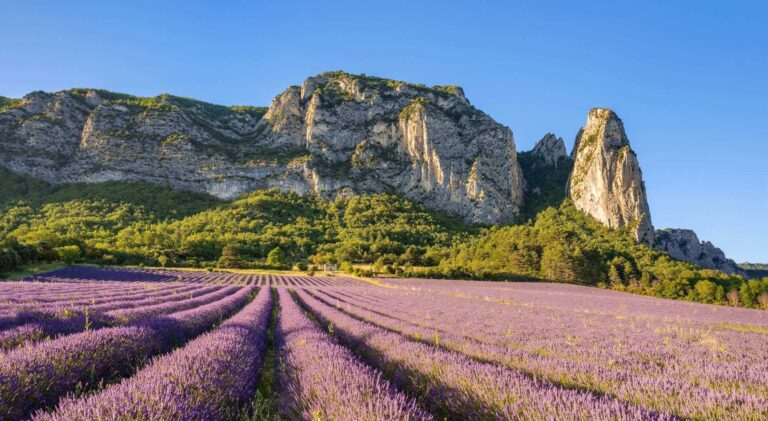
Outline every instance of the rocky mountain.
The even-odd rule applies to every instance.
[[[695,264],[704,268],[719,270],[729,274],[745,274],[733,260],[727,258],[723,251],[709,242],[699,240],[694,231],[683,229],[653,230],[642,173],[636,155],[631,148],[621,120],[612,110],[595,108],[589,112],[586,124],[578,133],[572,154],[574,166],[569,178],[568,187],[570,196],[577,208],[612,228],[631,227],[637,240],[680,260]],[[541,156],[548,156],[547,150],[555,150],[558,157],[561,149],[554,140],[554,136],[549,135],[537,144],[533,151],[540,150]]]
[[[334,71],[306,79],[302,85],[290,87],[274,99],[269,109],[254,107],[224,107],[168,95],[144,98],[98,90],[78,89],[54,93],[34,92],[21,99],[0,101],[0,157],[5,168],[55,183],[85,181],[138,180],[209,193],[226,200],[256,189],[274,188],[306,194],[315,193],[327,198],[364,192],[396,191],[406,197],[459,216],[468,221],[493,224],[511,221],[518,213],[523,200],[523,181],[511,130],[473,107],[458,86],[431,87]]]
[[[744,263],[737,264],[739,268],[744,271],[747,277],[756,279],[761,278],[768,277],[768,264],[760,263],[742,262]]]
[[[576,207],[612,228],[631,227],[638,242],[653,244],[654,234],[642,174],[636,155],[630,146],[622,122],[614,112],[608,109],[594,108],[589,113],[586,123],[578,133],[572,154],[574,165],[569,181],[568,192]]]
[[[528,220],[547,207],[559,205],[568,195],[579,209],[612,228],[631,227],[638,241],[651,245],[679,259],[732,274],[740,271],[716,246],[700,241],[691,230],[653,231],[641,169],[618,116],[609,109],[592,108],[569,157],[562,139],[548,132],[531,151],[517,153],[512,131],[471,105],[460,87],[421,85],[341,72],[328,72],[306,79],[301,86],[292,86],[274,98],[270,107],[225,107],[165,94],[148,98],[91,89],[74,89],[55,93],[33,92],[20,99],[0,98],[0,166],[53,183],[120,181],[145,181],[175,188],[208,193],[227,200],[249,191],[272,188],[331,198],[369,192],[392,192],[472,222],[494,224]]]
[[[662,230],[657,230],[653,248],[667,253],[674,258],[692,263],[705,268],[719,270],[728,274],[744,274],[744,271],[732,260],[727,258],[722,250],[714,246],[711,242],[705,241],[700,241],[698,237],[694,231],[686,229],[666,229]]]
[[[557,167],[561,160],[565,160],[569,159],[563,139],[558,137],[551,133],[547,133],[542,139],[538,141],[531,152],[533,156],[537,158],[546,165]]]
[[[518,158],[524,177],[524,202],[521,214],[524,220],[532,219],[539,212],[549,207],[558,207],[566,197],[566,185],[572,169],[572,161],[567,154],[564,141],[553,134],[549,133],[539,140],[531,151],[519,152]]]

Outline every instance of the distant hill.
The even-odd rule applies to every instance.
[[[748,277],[753,278],[757,278],[768,277],[768,264],[756,263],[751,263],[745,262],[738,265],[742,270],[744,270]]]

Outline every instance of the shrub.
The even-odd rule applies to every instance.
[[[222,250],[221,256],[218,261],[218,267],[223,268],[242,268],[246,265],[241,256],[240,246],[235,244],[227,244]]]
[[[276,247],[270,251],[267,257],[266,263],[271,266],[276,267],[282,267],[286,265],[286,257],[284,251],[280,247]]]
[[[757,300],[761,307],[765,309],[768,309],[768,293],[763,293],[759,296],[758,296]]]
[[[75,245],[65,246],[59,247],[55,249],[60,259],[67,264],[72,264],[80,260],[81,256],[81,250],[79,246]]]
[[[735,306],[739,306],[741,302],[739,291],[735,289],[731,289],[727,294],[727,298],[730,305]]]

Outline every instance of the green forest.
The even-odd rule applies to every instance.
[[[748,280],[693,266],[634,242],[628,230],[610,230],[577,210],[567,201],[556,195],[531,198],[518,225],[486,227],[471,225],[392,194],[371,194],[333,201],[270,190],[253,192],[229,203],[204,194],[185,192],[143,183],[114,182],[98,184],[53,185],[3,170],[0,177],[0,245],[0,274],[27,263],[56,261],[110,265],[133,265],[211,268],[248,268],[309,270],[324,263],[337,263],[345,270],[366,276],[385,274],[422,277],[562,282],[601,287],[666,298],[758,308],[768,308],[768,278]],[[562,174],[546,182],[559,184]]]

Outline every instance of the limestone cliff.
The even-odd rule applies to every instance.
[[[630,146],[622,122],[612,110],[595,108],[590,111],[585,125],[578,133],[572,154],[574,165],[569,181],[569,195],[578,209],[594,217],[611,228],[631,227],[637,240],[649,245],[653,243],[654,233],[647,201],[645,188],[637,158]]]
[[[548,207],[558,207],[566,197],[566,186],[572,167],[572,161],[567,154],[563,140],[549,132],[540,140],[536,144],[532,150],[519,153],[518,158],[524,177],[525,185],[524,205],[521,211],[522,220],[533,219],[540,212]]]
[[[55,93],[33,92],[19,101],[0,100],[0,159],[6,168],[56,183],[82,181],[139,180],[168,185],[175,188],[206,192],[228,199],[255,189],[272,188],[331,197],[367,192],[391,191],[470,221],[490,224],[511,221],[519,211],[523,198],[523,182],[511,131],[472,106],[458,87],[431,87],[334,71],[312,77],[278,95],[268,109],[255,107],[224,107],[169,95],[145,98],[96,90],[77,89]]]
[[[728,274],[738,274],[745,275],[744,271],[732,260],[727,258],[723,251],[707,241],[700,241],[698,237],[694,231],[686,229],[665,229],[663,230],[657,230],[654,244],[654,248],[667,253],[672,257],[684,261],[709,269],[719,270]]]
[[[564,141],[551,133],[547,133],[542,139],[537,142],[532,151],[532,155],[540,159],[544,164],[556,167],[561,160],[567,160],[568,158]]]

